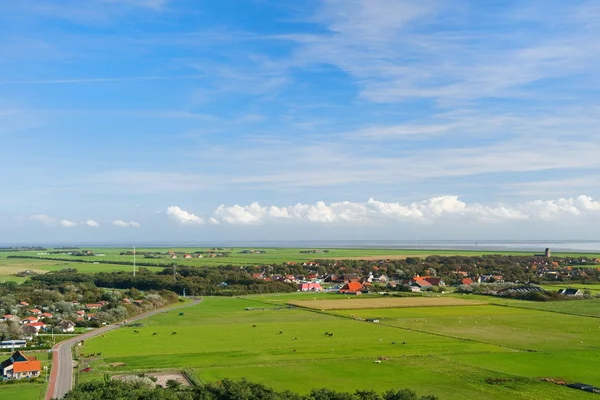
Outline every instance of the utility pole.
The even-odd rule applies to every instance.
[[[136,248],[134,245],[133,250],[133,275],[135,278],[136,272]]]
[[[177,264],[173,263],[173,278],[175,282],[176,280],[176,265]]]

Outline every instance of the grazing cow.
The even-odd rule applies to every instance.
[[[152,334],[154,336],[158,334],[159,333],[155,332]]]
[[[282,333],[283,335],[283,331],[279,331],[280,336]]]
[[[405,345],[407,344],[407,343],[405,341],[400,344]]]
[[[135,330],[132,332],[135,334],[139,334],[139,331]]]
[[[97,356],[101,356],[103,354],[101,353],[97,353]]]
[[[394,341],[393,340],[392,345],[396,345],[396,342]]]
[[[329,334],[329,332],[325,332],[325,334],[323,335],[328,336]]]
[[[106,336],[104,334],[100,336],[103,338]]]
[[[296,352],[295,348],[293,351],[294,352]]]
[[[175,335],[178,333],[174,331],[174,332],[171,333],[171,335]]]
[[[297,337],[296,337],[292,340],[297,340]]]
[[[380,360],[376,360],[375,363],[379,364],[382,362]]]
[[[257,326],[258,325],[253,325],[252,328],[256,328]]]

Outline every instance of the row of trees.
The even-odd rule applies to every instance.
[[[353,393],[341,392],[328,389],[315,389],[305,396],[289,391],[276,391],[264,385],[243,380],[237,381],[226,379],[218,382],[187,388],[171,382],[166,389],[154,386],[151,380],[138,379],[125,382],[115,380],[105,379],[105,381],[93,381],[82,383],[65,395],[64,400],[128,399],[133,400],[266,400],[422,400],[438,400],[434,395],[418,396],[414,391],[406,389],[394,390],[389,390],[383,393],[379,393],[373,390],[358,390]]]

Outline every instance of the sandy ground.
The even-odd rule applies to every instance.
[[[156,384],[163,387],[166,387],[166,382],[169,380],[175,380],[179,381],[182,385],[186,386],[190,386],[189,381],[184,377],[182,373],[178,372],[153,372],[151,373],[146,373],[146,375],[151,376],[157,378]],[[124,377],[130,375],[115,375],[110,379],[121,379]]]

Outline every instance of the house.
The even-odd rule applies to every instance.
[[[30,311],[31,314],[38,315],[42,314],[42,311],[36,308],[32,309]]]
[[[54,316],[50,313],[45,312],[41,314],[41,317],[45,319],[47,318],[51,318]]]
[[[29,306],[29,304],[27,302],[23,301],[18,304],[21,306]]]
[[[127,304],[131,304],[131,300],[128,298],[124,298],[123,300],[122,298],[122,303]]]
[[[2,315],[1,321],[9,322],[10,321],[16,322],[19,320],[18,316],[16,316],[11,314],[7,314],[3,316]]]
[[[302,283],[298,285],[298,290],[306,292],[307,291],[314,291],[312,292],[322,291],[323,289],[319,283],[314,283],[311,282],[307,283]]]
[[[388,276],[384,274],[377,277],[376,278],[375,276],[374,281],[384,284],[387,284],[389,280]]]
[[[558,293],[566,296],[583,296],[583,294],[581,291],[581,290],[569,288],[565,289],[562,289],[558,290]]]
[[[31,317],[26,317],[25,319],[21,320],[21,324],[28,324],[36,322],[38,322],[39,319],[37,317],[33,317],[33,316]]]
[[[191,255],[186,253],[184,257],[186,259],[190,259],[193,257]]]
[[[445,283],[443,279],[442,278],[430,277],[425,277],[424,280],[431,284],[433,286],[445,286]]]
[[[35,328],[37,333],[39,333],[40,330],[46,327],[46,324],[42,322],[33,322],[27,325]]]
[[[30,324],[27,324],[20,328],[22,332],[21,339],[28,340],[32,340],[34,336],[38,336],[38,329]]]
[[[74,332],[74,329],[76,325],[75,323],[69,320],[63,319],[56,327],[59,332],[65,333]]]
[[[95,309],[99,309],[102,308],[102,304],[98,303],[94,303],[96,304],[87,304],[86,303],[85,308],[89,310]]]
[[[421,290],[422,289],[418,286],[411,286],[410,288],[411,292],[420,292]]]
[[[461,284],[464,285],[469,285],[473,284],[473,280],[470,278],[464,278],[461,280]]]
[[[360,280],[360,277],[356,274],[344,274],[341,279],[344,283],[357,282],[361,281]]]
[[[4,379],[18,379],[39,377],[41,373],[41,362],[34,357],[27,357],[17,349],[11,357],[0,364],[0,373]]]
[[[361,293],[363,289],[363,285],[359,282],[347,282],[339,291],[340,293],[347,294],[359,294]]]

